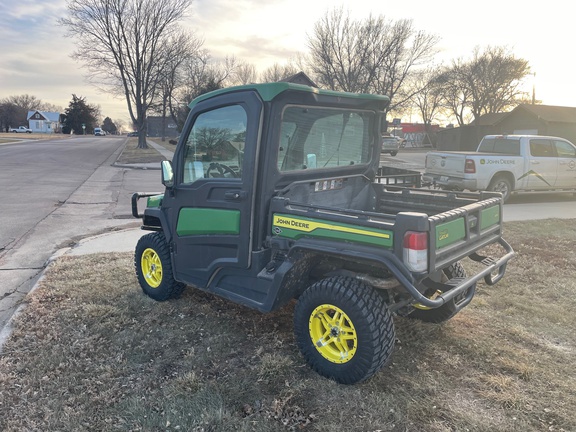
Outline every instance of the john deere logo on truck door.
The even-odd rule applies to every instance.
[[[297,218],[287,215],[275,214],[273,220],[272,233],[281,237],[296,239],[306,236],[310,236],[327,239],[348,241],[358,243],[370,244],[387,247],[392,247],[392,231],[368,228],[358,229],[353,225],[307,218]]]

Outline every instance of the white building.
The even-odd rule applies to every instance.
[[[35,110],[37,111],[29,111],[27,117],[29,123],[29,127],[33,133],[47,133],[49,134],[59,132],[61,132],[60,113],[54,112],[46,112]]]

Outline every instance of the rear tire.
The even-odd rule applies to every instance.
[[[512,189],[512,185],[510,180],[506,177],[500,175],[494,178],[489,184],[488,189],[490,191],[498,192],[502,193],[503,202],[507,202],[511,195]]]
[[[146,295],[158,301],[163,301],[177,297],[181,294],[186,285],[182,283],[178,282],[174,279],[169,247],[163,232],[154,232],[141,237],[136,246],[134,263],[139,284]]]
[[[393,151],[389,154],[392,156],[396,156],[398,152],[397,151]]]
[[[366,380],[378,371],[389,361],[394,348],[395,334],[392,317],[382,297],[372,288],[354,279],[345,277],[330,277],[311,285],[300,297],[296,306],[294,316],[295,337],[300,351],[312,369],[321,375],[343,384],[353,384]]]
[[[475,289],[475,284],[471,288],[461,295],[449,301],[443,305],[437,308],[428,308],[421,306],[414,306],[415,308],[413,312],[408,315],[409,318],[417,319],[425,322],[436,323],[444,322],[456,315],[458,303],[464,298],[470,289]],[[466,278],[467,275],[466,271],[459,261],[442,270],[443,275],[442,276],[441,281],[446,281],[456,277],[461,278]],[[430,297],[434,295],[434,290],[431,289],[424,293],[426,296]]]

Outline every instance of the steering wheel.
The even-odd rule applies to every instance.
[[[238,177],[237,173],[230,167],[224,164],[219,163],[215,162],[211,162],[207,170],[205,177],[208,178],[221,178],[226,177],[227,172],[232,177]]]

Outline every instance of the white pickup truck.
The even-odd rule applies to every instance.
[[[20,126],[17,128],[10,128],[10,132],[15,133],[32,133],[32,130],[24,126]]]
[[[505,202],[513,192],[576,191],[576,146],[565,139],[556,137],[528,135],[488,135],[482,139],[476,152],[444,152],[436,151],[427,153],[423,181],[447,190],[485,190],[501,192]]]

